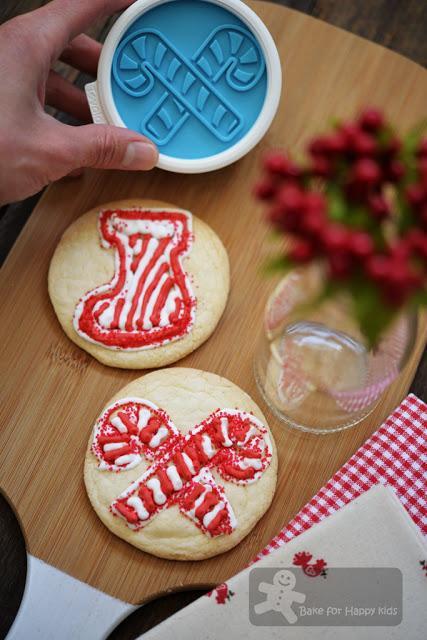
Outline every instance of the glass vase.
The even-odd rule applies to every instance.
[[[323,275],[318,267],[312,266],[289,272],[280,282],[266,304],[263,332],[255,355],[254,370],[256,381],[262,396],[275,414],[290,426],[308,432],[323,434],[340,431],[356,425],[371,412],[404,366],[414,346],[417,329],[417,316],[415,312],[401,314],[385,332],[374,349],[370,349],[351,312],[350,300],[343,296],[325,301],[320,305],[311,304],[318,294]]]

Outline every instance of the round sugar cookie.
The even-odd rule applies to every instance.
[[[193,351],[212,334],[224,310],[229,290],[229,266],[227,253],[219,238],[209,226],[191,213],[162,202],[136,199],[113,202],[93,209],[76,220],[64,233],[51,260],[48,279],[49,294],[58,319],[69,338],[104,364],[116,367],[141,369],[163,366],[176,361]]]
[[[102,411],[93,429],[85,459],[84,477],[89,498],[100,519],[113,533],[140,549],[160,557],[179,560],[198,560],[211,557],[231,549],[246,536],[269,507],[276,487],[277,457],[275,445],[265,418],[259,408],[245,392],[228,380],[208,372],[186,368],[171,368],[150,373],[132,382],[115,395]]]

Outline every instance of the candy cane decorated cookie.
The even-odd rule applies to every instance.
[[[270,505],[276,487],[277,459],[275,446],[265,418],[258,407],[246,393],[229,381],[216,375],[194,369],[174,368],[150,373],[125,386],[106,406],[97,420],[90,438],[85,463],[85,483],[90,500],[98,516],[111,531],[133,545],[156,556],[180,560],[197,560],[217,555],[235,546],[248,534]]]
[[[227,254],[220,240],[210,227],[189,212],[158,201],[126,200],[106,204],[90,211],[75,221],[64,233],[52,259],[49,272],[49,293],[58,319],[69,338],[106,365],[127,368],[150,368],[172,363],[194,350],[210,336],[223,313],[229,290],[229,267]]]

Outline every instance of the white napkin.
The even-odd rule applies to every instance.
[[[240,640],[284,638],[292,640],[305,640],[313,638],[368,640],[424,640],[427,636],[427,562],[423,567],[422,562],[427,561],[427,544],[391,488],[377,485],[332,515],[250,567],[233,577],[227,582],[228,597],[224,598],[224,586],[219,593],[215,590],[210,597],[204,596],[143,635],[144,640],[164,640],[172,638],[176,640]],[[294,554],[308,551],[312,556],[311,565],[315,559],[323,559],[327,564],[327,573],[337,567],[394,567],[401,570],[403,578],[403,613],[401,623],[397,626],[255,626],[250,622],[249,609],[254,606],[249,601],[249,574],[256,568],[293,567]],[[328,576],[319,575],[311,579],[327,584]],[[302,567],[294,567],[294,571],[303,571]]]

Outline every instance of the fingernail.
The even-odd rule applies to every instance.
[[[132,142],[128,144],[122,163],[122,166],[127,169],[136,170],[145,170],[153,168],[156,164],[158,159],[158,152],[155,146],[148,142]]]

